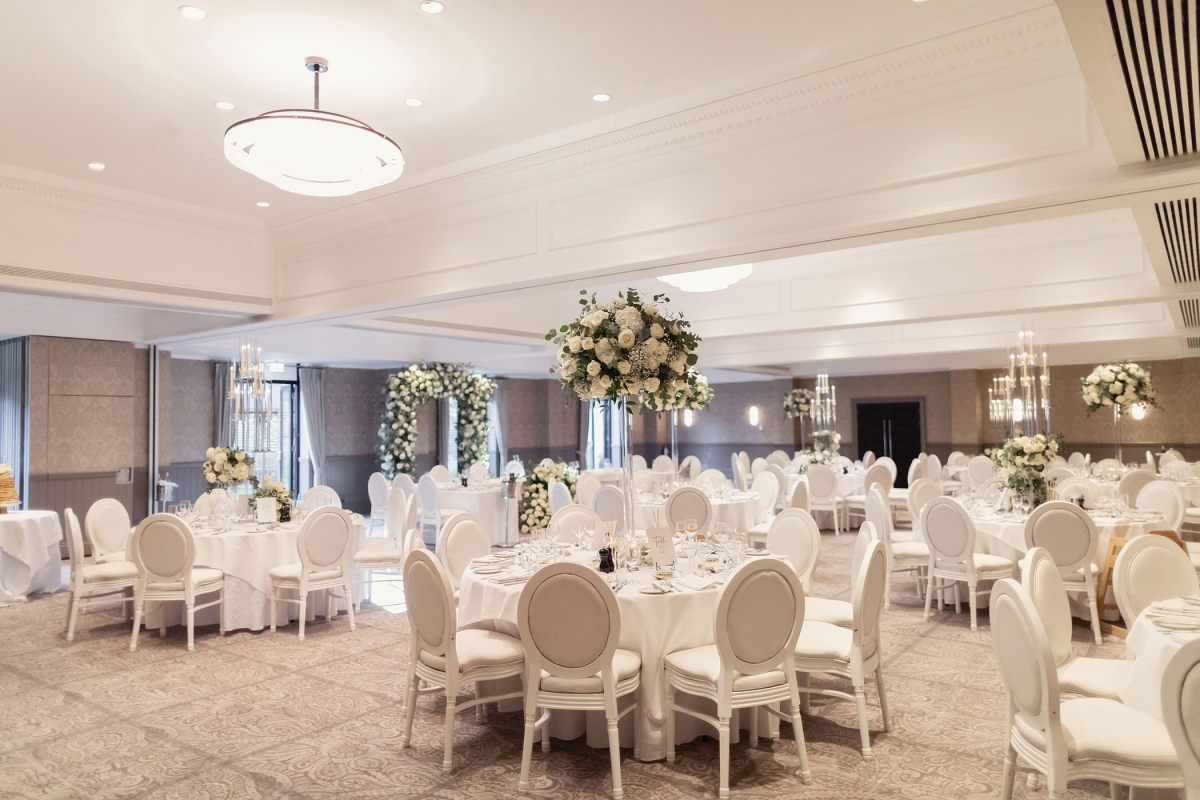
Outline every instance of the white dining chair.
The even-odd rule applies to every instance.
[[[890,505],[880,486],[875,485],[867,498],[866,521],[871,523],[871,530],[884,547],[887,569],[885,574],[884,609],[890,609],[891,579],[893,574],[899,573],[913,577],[919,598],[921,597],[923,584],[928,584],[927,573],[930,557],[929,547],[922,541],[898,541],[893,528]]]
[[[534,740],[540,727],[543,753],[549,750],[549,723],[551,710],[602,711],[606,719],[614,799],[623,798],[618,724],[621,718],[637,707],[636,699],[618,712],[618,700],[639,691],[642,660],[637,652],[618,648],[621,632],[621,615],[614,592],[597,571],[575,562],[559,562],[539,570],[525,585],[518,601],[517,624],[525,654],[525,690],[524,733],[519,793],[527,793]]]
[[[455,712],[488,703],[524,697],[522,690],[485,697],[479,692],[485,682],[523,675],[525,669],[523,644],[517,638],[493,631],[478,629],[458,630],[456,602],[445,569],[435,556],[423,549],[415,549],[409,555],[404,568],[403,586],[411,629],[411,645],[406,684],[404,728],[401,738],[401,748],[407,748],[411,742],[420,682],[424,681],[435,691],[443,691],[445,698],[443,772],[451,771]],[[476,697],[465,702],[459,699],[460,688],[467,683],[475,683]]]
[[[675,476],[675,465],[673,460],[669,455],[662,454],[657,456],[653,459],[652,466],[653,471],[660,473],[668,473]]]
[[[327,485],[316,485],[307,490],[302,498],[305,509],[311,511],[317,508],[330,506],[338,509],[342,509],[342,502],[337,492]]]
[[[431,471],[420,478],[417,485],[419,516],[418,524],[427,543],[436,542],[439,532],[446,521],[459,511],[452,509],[441,509],[440,500],[440,489]]]
[[[1085,455],[1077,451],[1071,453],[1067,459],[1068,466],[1072,469],[1083,469],[1086,465],[1086,460]]]
[[[115,601],[106,598],[121,595],[120,603],[124,612],[126,603],[134,604],[134,589],[138,571],[134,562],[121,560],[89,565],[85,561],[83,538],[78,519],[71,508],[64,509],[66,541],[70,566],[67,605],[67,642],[73,642],[79,609],[99,604],[108,605]]]
[[[996,503],[1004,492],[1006,487],[1005,478],[998,476],[993,476],[976,487],[975,491],[977,497],[987,503],[989,507],[994,507]]]
[[[750,477],[753,478],[758,476],[767,466],[766,458],[758,457],[752,461],[750,469]]]
[[[977,630],[978,582],[1013,577],[1014,562],[1001,556],[975,552],[976,529],[973,521],[963,506],[952,498],[941,497],[932,499],[925,507],[919,524],[929,553],[929,584],[926,590],[924,620],[928,619],[933,591],[953,588],[957,613],[959,606],[959,583],[966,583],[971,617],[971,631]]]
[[[1006,689],[1007,708],[1005,714],[1006,741],[1002,780],[1002,800],[1012,800],[1016,771],[1032,772],[1046,776],[1049,798],[1063,800],[1071,781],[1092,780],[1149,788],[1182,787],[1184,776],[1165,726],[1147,714],[1107,698],[1061,699],[1056,669],[1047,634],[1026,591],[1012,579],[1000,579],[992,589],[990,607],[991,629],[994,649]]]
[[[419,530],[419,498],[414,490],[414,493],[407,496],[405,507],[404,521],[402,527],[406,531],[416,528]]]
[[[368,537],[373,532],[377,522],[384,523],[387,510],[390,487],[388,481],[382,472],[373,472],[368,480],[368,496],[370,503],[370,512],[366,523]]]
[[[1186,800],[1200,800],[1200,715],[1197,711],[1200,707],[1200,639],[1193,639],[1183,644],[1169,661],[1163,674],[1161,704],[1165,726],[1181,764],[1186,790]]]
[[[128,560],[124,551],[129,538],[132,525],[128,511],[120,501],[113,498],[103,498],[93,503],[85,516],[84,525],[91,548],[93,564],[101,564],[113,561],[119,562]]]
[[[211,516],[211,502],[210,493],[206,491],[199,496],[193,504],[192,510],[196,517],[200,519],[206,519]]]
[[[717,728],[719,745],[719,798],[729,798],[730,726],[734,709],[750,708],[755,720],[760,707],[793,725],[802,783],[812,781],[803,733],[795,658],[796,644],[804,622],[805,596],[796,572],[777,559],[749,559],[734,570],[719,593],[713,627],[715,644],[671,652],[663,659],[666,687],[666,740],[668,765],[675,762],[675,715],[682,712]],[[679,692],[704,698],[716,704],[716,717],[675,701]],[[779,702],[789,703],[790,717],[779,710]]]
[[[645,457],[639,454],[635,454],[632,458],[633,467],[634,471],[647,469],[648,467]]]
[[[1160,461],[1160,469],[1164,477],[1170,480],[1181,483],[1191,482],[1194,479],[1192,465],[1184,461],[1175,459],[1168,461],[1165,458]]]
[[[898,475],[898,469],[893,459],[887,456],[883,456],[876,459],[875,464],[883,464],[889,471],[892,477],[892,485],[894,486]]]
[[[1063,480],[1070,480],[1076,477],[1074,472],[1070,468],[1063,466],[1053,466],[1046,469],[1043,476],[1045,480],[1054,484]]]
[[[622,533],[626,530],[625,517],[625,497],[621,489],[615,486],[607,485],[601,487],[592,497],[591,506],[603,523],[617,522],[616,533]]]
[[[1156,476],[1158,473],[1158,466],[1155,458],[1153,454],[1150,450],[1146,450],[1146,456],[1145,469]]]
[[[134,592],[134,616],[130,651],[136,651],[138,637],[147,602],[184,601],[189,651],[194,651],[194,611],[216,605],[220,607],[220,635],[224,636],[224,573],[220,570],[194,566],[195,544],[192,531],[178,516],[171,514],[154,514],[143,519],[136,527],[130,539],[128,553],[137,570]],[[196,597],[214,593],[218,595],[218,600],[196,605]],[[165,620],[160,626],[160,636],[165,636]]]
[[[866,470],[863,481],[863,493],[845,496],[847,523],[849,528],[851,516],[859,516],[865,519],[867,497],[872,487],[877,485],[881,486],[885,497],[889,496],[893,487],[891,474],[885,465],[876,464]],[[913,486],[911,480],[909,486]]]
[[[990,457],[982,455],[972,457],[968,463],[967,473],[972,485],[979,486],[995,475],[995,465]]]
[[[472,514],[465,512],[458,512],[447,520],[440,530],[436,544],[435,551],[445,570],[451,586],[456,592],[460,589],[462,577],[473,559],[487,557],[491,552],[491,541],[480,520]]]
[[[1105,458],[1093,465],[1093,474],[1100,475],[1110,471],[1115,471],[1119,472],[1123,470],[1124,466],[1121,461],[1115,458]]]
[[[876,461],[876,456],[872,450],[868,450],[862,455],[861,462],[864,469],[869,469]]]
[[[1092,518],[1075,504],[1059,500],[1045,502],[1034,510],[1025,523],[1024,538],[1026,551],[1043,547],[1059,568],[1065,591],[1086,594],[1095,643],[1101,644],[1103,640],[1099,624],[1100,616],[1097,603],[1096,584],[1098,569],[1094,563],[1098,545],[1098,530]]]
[[[298,603],[298,640],[304,641],[308,592],[324,590],[326,594],[326,622],[336,616],[336,596],[332,590],[340,587],[347,606],[350,630],[355,631],[354,605],[351,590],[350,558],[354,543],[354,527],[350,512],[334,507],[321,507],[305,517],[297,538],[298,562],[273,568],[268,571],[271,584],[271,632],[277,631],[277,603]],[[282,590],[294,590],[298,595],[294,598],[281,595]]]
[[[1137,617],[1153,602],[1200,594],[1200,582],[1188,554],[1175,542],[1165,537],[1148,534],[1131,538],[1118,553],[1113,570],[1113,593],[1122,617],[1128,626],[1132,626]]]
[[[505,467],[505,475],[516,478],[522,478],[526,476],[526,471],[522,462],[518,459],[514,458],[507,463]]]
[[[1179,487],[1170,481],[1156,480],[1145,485],[1136,496],[1136,508],[1143,510],[1157,511],[1163,515],[1163,521],[1155,524],[1155,529],[1170,530],[1178,533],[1182,526],[1186,504]]]
[[[940,486],[946,479],[943,473],[943,466],[939,457],[935,454],[930,453],[927,457],[925,463],[924,475],[922,477],[937,482]]]
[[[553,480],[550,485],[549,490],[549,503],[551,514],[564,507],[574,502],[570,490],[564,482]]]
[[[1089,658],[1077,656],[1071,648],[1073,625],[1066,589],[1061,577],[1061,571],[1050,551],[1041,547],[1032,547],[1021,562],[1021,584],[1028,594],[1046,631],[1062,694],[1066,697],[1103,697],[1120,701],[1120,691],[1129,678],[1134,662],[1126,659]]]
[[[578,480],[576,484],[576,502],[586,505],[590,505],[597,492],[601,489],[603,484],[594,475],[583,475]]]
[[[774,513],[779,492],[778,480],[774,474],[765,470],[754,477],[750,490],[758,496],[759,518],[769,520]]]
[[[372,537],[369,530],[364,541],[365,546],[355,552],[354,558],[355,588],[355,611],[361,611],[364,584],[369,598],[371,585],[375,582],[394,582],[401,577],[397,570],[402,570],[406,553],[403,547],[404,527],[408,500],[401,489],[391,489],[385,509],[384,526],[385,535],[381,537]],[[376,572],[383,573],[382,577],[376,577]]]
[[[811,576],[817,562],[820,546],[820,531],[815,521],[809,513],[800,509],[784,509],[772,522],[766,536],[766,549],[773,554],[785,556],[797,574],[806,593],[811,592]],[[806,605],[806,619],[811,616],[812,608]],[[809,596],[807,600],[816,600]]]
[[[907,483],[910,487],[915,481],[926,477],[924,465],[920,458],[914,458],[910,463],[907,476]]]
[[[809,694],[819,694],[856,702],[863,758],[872,759],[865,689],[868,676],[874,677],[879,698],[885,732],[891,732],[891,720],[884,686],[879,622],[883,605],[887,568],[887,562],[883,544],[877,541],[869,545],[862,565],[854,581],[852,593],[853,627],[848,629],[825,622],[806,620],[795,649],[795,667],[800,674],[801,710],[807,713]],[[814,673],[849,677],[853,688],[853,694],[833,688],[812,688],[810,678]]]
[[[659,475],[649,469],[634,472],[632,480],[632,484],[635,495],[640,494],[651,494],[656,491],[659,479]],[[594,496],[595,487],[593,487],[592,493]]]
[[[843,517],[846,507],[845,498],[838,495],[838,479],[836,473],[828,466],[818,464],[809,466],[806,475],[808,484],[810,508],[811,512],[822,511],[831,511],[833,519],[835,535],[840,535]]]
[[[802,479],[796,481],[786,507],[802,509],[807,512],[811,513],[808,483]]]
[[[787,489],[789,482],[784,470],[775,464],[769,463],[763,472],[769,473],[775,477],[777,486],[777,493],[775,501],[771,510],[773,514],[775,511],[784,507],[787,499]]]
[[[393,478],[391,484],[392,488],[403,490],[406,497],[413,497],[416,493],[416,484],[412,477],[405,473],[397,473]]]
[[[1137,498],[1142,489],[1157,479],[1154,474],[1147,470],[1141,469],[1128,471],[1121,479],[1117,490],[1118,496],[1125,496],[1129,505],[1136,507]]]
[[[1163,453],[1159,458],[1161,467],[1162,459],[1167,458],[1170,460],[1184,460],[1181,452],[1174,448],[1170,448]]]
[[[751,469],[751,461],[747,451],[740,451],[738,454],[739,463],[741,464],[746,475],[749,476]]]
[[[452,477],[447,467],[438,463],[428,471],[427,475],[431,476],[436,484],[446,484],[452,482]]]
[[[916,540],[920,539],[919,527],[920,515],[925,505],[934,498],[945,495],[944,485],[927,478],[923,478],[910,485],[906,502]]]
[[[489,479],[489,469],[487,461],[479,461],[470,465],[467,473],[469,482],[474,483],[481,483]]]
[[[694,455],[689,455],[682,460],[679,469],[679,478],[686,480],[694,480],[702,473],[702,467],[699,458]]]
[[[590,543],[590,539],[586,542],[578,542],[575,531],[576,526],[582,524],[587,531],[588,536],[601,528],[601,521],[599,515],[590,507],[580,504],[570,504],[553,513],[547,527],[552,533],[557,534],[559,542],[578,544]]]
[[[1091,479],[1076,477],[1060,480],[1054,488],[1058,499],[1073,502],[1081,499],[1085,508],[1096,508],[1099,493],[1096,485]]]
[[[697,480],[697,485],[711,493],[715,493],[721,490],[726,484],[727,480],[724,474],[720,470],[714,469],[708,469],[701,472]]]
[[[749,490],[749,481],[748,470],[745,468],[740,459],[735,456],[733,463],[733,481],[735,489],[744,492]]]
[[[710,527],[713,515],[712,505],[707,495],[699,488],[692,486],[680,486],[671,492],[665,502],[664,510],[667,522],[671,528],[675,528],[677,523],[695,521],[697,534],[707,534]]]

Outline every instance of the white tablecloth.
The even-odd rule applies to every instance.
[[[1164,721],[1161,702],[1162,677],[1168,663],[1186,641],[1196,638],[1200,633],[1159,630],[1143,613],[1138,617],[1130,628],[1126,641],[1126,657],[1135,661],[1125,684],[1120,691],[1120,699],[1124,704]]]
[[[622,720],[621,746],[633,746],[636,758],[649,761],[665,758],[665,685],[662,660],[667,653],[714,643],[713,626],[718,590],[694,591],[683,590],[663,595],[642,594],[637,587],[654,579],[653,570],[646,568],[628,574],[631,582],[617,594],[622,626],[619,646],[642,655],[641,685],[637,698],[639,709]],[[461,585],[458,615],[459,627],[484,627],[517,636],[517,606],[524,584],[500,585],[466,570]],[[608,747],[602,712],[554,712],[550,731],[555,738],[574,739],[586,732],[590,746]],[[676,742],[682,744],[702,735],[717,736],[715,729],[685,714],[676,715]],[[713,703],[679,694],[678,701],[703,709],[715,716]],[[573,553],[570,559],[589,563],[595,555],[589,551]],[[520,689],[518,678],[503,687],[511,692]],[[735,742],[739,726],[736,719],[731,726]],[[760,718],[760,731],[768,730]],[[636,716],[632,726],[625,723]]]
[[[439,503],[442,510],[456,509],[468,512],[479,518],[493,545],[503,544],[505,540],[505,503],[502,488],[471,489],[460,486],[456,488],[439,488]],[[508,519],[509,543],[515,544],[520,540],[518,516],[520,497],[518,486],[518,494],[509,500]]]
[[[752,527],[765,519],[757,496],[727,499],[710,498],[713,512],[713,518],[710,524],[710,531],[718,523],[722,522],[728,525],[732,531],[747,531]],[[634,501],[634,516],[635,526],[639,531],[667,525],[665,502],[650,502]]]
[[[615,485],[619,486],[623,478],[624,472],[621,468],[599,468],[597,469],[589,469],[581,471],[581,477],[586,476],[590,476],[596,478],[603,485]]]
[[[29,594],[40,592],[54,592],[60,588],[62,579],[60,545],[63,535],[57,512],[34,510],[0,514],[0,602],[25,602]]]

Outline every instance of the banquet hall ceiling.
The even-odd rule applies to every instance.
[[[202,2],[207,19],[188,23],[169,2],[13,2],[0,9],[0,63],[10,77],[1,90],[10,113],[0,131],[0,334],[34,333],[154,342],[185,356],[222,357],[248,336],[279,360],[376,367],[418,360],[468,360],[499,374],[544,375],[552,360],[542,335],[573,312],[580,288],[607,295],[628,286],[666,292],[702,334],[701,365],[718,379],[998,366],[1022,327],[1032,326],[1059,364],[1116,357],[1167,358],[1191,353],[1200,322],[1188,303],[1200,295],[1200,174],[1193,155],[1159,157],[1141,146],[1150,106],[1126,89],[1118,39],[1102,4],[1083,0],[910,0],[604,3],[456,0],[439,16],[421,13],[417,0]],[[347,199],[287,195],[226,163],[219,142],[227,124],[272,108],[309,104],[311,85],[299,65],[308,54],[328,57],[333,67],[322,83],[322,107],[359,117],[401,143],[408,165],[398,182]],[[753,276],[719,293],[688,295],[657,281],[660,275],[753,262]],[[1177,141],[1194,130],[1179,119]]]

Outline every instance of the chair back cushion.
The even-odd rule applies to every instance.
[[[927,478],[922,478],[909,485],[907,504],[912,520],[919,520],[925,505],[935,497],[942,496],[943,492],[940,482]]]
[[[453,655],[454,634],[457,628],[453,594],[441,564],[431,553],[423,549],[414,549],[405,560],[403,585],[408,615],[418,647],[437,655]]]
[[[439,464],[431,468],[427,475],[431,476],[435,483],[442,484],[448,483],[452,480],[450,472],[446,466]]]
[[[603,522],[618,522],[617,531],[622,532],[625,528],[625,500],[622,490],[614,486],[608,485],[600,488],[592,498],[591,506]]]
[[[679,522],[694,520],[696,524],[698,533],[707,533],[712,517],[712,507],[707,495],[701,490],[692,486],[682,486],[672,491],[665,504],[665,513],[669,525],[673,528]]]
[[[144,581],[155,583],[166,583],[180,581],[190,575],[194,559],[194,540],[190,530],[180,517],[169,514],[154,514],[142,520],[135,529],[130,542],[130,551],[128,555],[138,568],[139,574]]]
[[[855,639],[864,658],[874,655],[879,648],[879,622],[885,598],[887,563],[886,551],[882,542],[876,541],[867,544],[863,559],[853,579],[851,598]]]
[[[968,474],[973,484],[977,486],[981,485],[995,474],[995,466],[991,458],[987,456],[982,455],[972,458],[968,463]]]
[[[937,564],[967,564],[969,569],[973,569],[974,563],[973,559],[975,531],[974,524],[964,508],[956,500],[946,497],[937,497],[926,504],[921,520],[921,529],[924,538]]]
[[[820,543],[820,533],[818,525],[813,518],[806,510],[793,508],[783,509],[772,522],[769,528],[766,543],[767,549],[773,553],[786,556],[800,579],[803,586],[808,587],[811,575],[818,558]]]
[[[594,675],[606,666],[610,669],[620,635],[620,614],[615,595],[598,573],[584,565],[573,562],[560,562],[539,570],[526,584],[522,591],[517,608],[518,629],[530,663],[553,675],[568,678],[580,678]]]
[[[869,493],[871,487],[877,485],[881,486],[886,495],[893,487],[893,480],[891,474],[886,465],[876,464],[866,470],[864,478],[864,494]]]
[[[388,481],[382,472],[375,472],[368,478],[368,495],[373,511],[382,510],[386,507],[389,487]]]
[[[1135,505],[1139,494],[1142,488],[1156,480],[1156,476],[1150,471],[1143,469],[1129,471],[1121,478],[1118,488],[1118,495],[1126,495],[1130,505]]]
[[[436,551],[444,567],[451,586],[457,589],[461,584],[461,579],[472,559],[486,557],[491,553],[491,542],[479,519],[471,514],[465,512],[451,516],[443,525],[438,535]]]
[[[305,572],[325,571],[334,566],[343,566],[353,543],[353,526],[350,514],[342,509],[326,505],[307,516],[302,524],[297,543],[301,562]]]
[[[113,498],[102,498],[91,505],[85,518],[85,526],[88,538],[92,545],[93,555],[103,555],[124,550],[130,534],[131,523],[129,513],[121,502]]]
[[[880,488],[876,486],[867,494],[866,507],[866,520],[871,523],[877,540],[883,542],[890,560],[890,546],[893,527],[892,522],[892,514],[889,501]]]
[[[1186,504],[1179,488],[1169,481],[1156,480],[1145,485],[1136,497],[1136,504],[1138,509],[1158,511],[1163,514],[1164,520],[1157,528],[1178,532],[1181,528]]]
[[[769,471],[763,470],[754,477],[751,487],[751,491],[758,495],[760,510],[763,515],[770,515],[774,510],[779,491],[778,479]]]
[[[701,488],[711,492],[716,492],[723,488],[726,484],[726,477],[720,470],[714,469],[708,469],[700,473],[698,480],[698,484]]]
[[[417,487],[417,494],[419,499],[420,513],[424,520],[437,519],[440,503],[438,486],[431,473],[427,473],[418,480]]]
[[[1183,645],[1168,663],[1163,675],[1161,704],[1165,724],[1183,769],[1185,786],[1191,787],[1194,796],[1196,788],[1200,786],[1200,713],[1196,713],[1200,706],[1200,639],[1193,639]]]
[[[385,508],[385,528],[388,537],[398,542],[405,529],[405,520],[407,509],[408,499],[403,489],[395,488],[389,490]]]
[[[914,458],[910,464],[907,481],[910,486],[916,481],[925,477],[925,466],[919,458]]]
[[[810,500],[824,501],[836,496],[838,488],[837,476],[830,467],[818,464],[808,467],[806,474],[810,495]]]
[[[694,455],[688,455],[680,464],[679,473],[680,477],[689,480],[693,480],[699,476],[701,472],[701,461]]]
[[[809,495],[809,488],[806,481],[800,480],[795,483],[789,503],[789,507],[801,509],[805,511],[811,511]]]
[[[675,472],[675,464],[672,458],[664,454],[656,456],[653,460],[652,465],[653,471],[661,473],[669,473],[673,475]]]
[[[583,475],[579,479],[576,485],[576,502],[586,505],[590,505],[596,494],[603,487],[600,482],[594,475]]]
[[[341,499],[335,490],[328,486],[322,485],[318,485],[310,488],[303,496],[303,502],[306,509],[311,511],[315,508],[326,506],[332,506],[340,509],[342,506]]]
[[[569,543],[578,543],[575,530],[577,524],[583,524],[587,531],[585,537],[601,526],[601,520],[594,510],[582,504],[569,504],[554,512],[547,526],[550,531],[557,534],[560,542]]]
[[[898,475],[898,469],[893,459],[887,456],[883,456],[876,459],[875,464],[883,464],[888,469],[892,476],[893,486],[895,486],[895,482]]]
[[[750,474],[752,478],[755,477],[763,471],[767,466],[766,458],[758,457],[752,461],[750,469]]]
[[[643,456],[635,454],[632,459],[634,471],[648,468],[647,462]]]
[[[1058,723],[1059,690],[1057,672],[1045,630],[1027,593],[1012,579],[1001,579],[994,584],[990,600],[990,622],[993,644],[1004,682],[1015,711],[1027,725],[1036,730],[1048,732],[1047,740],[1052,748],[1061,743],[1065,746]],[[1064,751],[1061,759],[1067,760]]]
[[[1021,583],[1031,600],[1046,631],[1048,640],[1056,666],[1061,666],[1071,658],[1072,623],[1068,599],[1058,567],[1049,551],[1040,547],[1032,547],[1026,554],[1021,565]]]
[[[1093,562],[1098,544],[1098,532],[1094,522],[1086,512],[1075,504],[1060,500],[1045,502],[1031,513],[1025,525],[1025,542],[1027,551],[1037,548],[1044,548],[1064,574],[1068,574],[1085,568]]]
[[[1131,625],[1147,606],[1156,601],[1200,594],[1196,571],[1188,554],[1169,538],[1153,535],[1134,536],[1119,552],[1114,566],[1113,589],[1118,606],[1127,625]]]
[[[796,572],[777,559],[750,559],[734,570],[719,594],[714,626],[715,638],[723,669],[749,674],[757,674],[778,668],[786,656],[794,652],[804,614],[804,593]]]
[[[405,507],[404,521],[403,526],[404,530],[410,529],[418,525],[419,499],[415,492],[408,496]]]
[[[870,468],[876,461],[876,457],[873,451],[868,450],[863,455],[861,459],[864,468]]]
[[[550,484],[549,498],[550,508],[552,514],[561,508],[571,504],[573,501],[569,488],[563,482],[555,480]]]
[[[505,475],[516,477],[526,477],[526,471],[522,462],[516,459],[512,459],[505,465]]]
[[[408,498],[416,494],[416,485],[411,476],[404,473],[397,473],[392,480],[392,488],[402,489]]]
[[[942,479],[942,465],[939,457],[931,453],[927,459],[925,465],[925,473],[923,477],[939,483]]]

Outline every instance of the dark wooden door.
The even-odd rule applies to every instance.
[[[892,402],[888,403],[860,403],[857,407],[857,441],[859,459],[870,449],[877,457],[887,456],[897,464],[897,479],[895,485],[899,488],[907,487],[908,465],[921,453],[921,404],[917,402]]]

